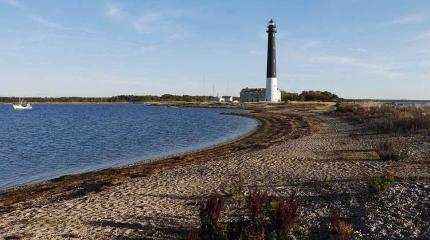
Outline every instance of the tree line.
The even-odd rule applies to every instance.
[[[304,91],[300,94],[296,93],[292,93],[284,91],[282,91],[281,94],[282,101],[313,101],[330,102],[343,100],[339,96],[333,93],[326,91]]]
[[[139,96],[135,95],[121,95],[109,97],[26,97],[24,98],[26,102],[42,102],[46,103],[65,102],[76,102],[99,103],[107,102],[110,103],[133,102],[172,101],[198,102],[204,102],[211,101],[215,100],[215,97],[209,96],[202,96],[180,95],[165,94],[161,96],[149,95],[143,95]],[[19,97],[0,97],[0,103],[14,103],[19,101]]]
[[[66,103],[79,102],[86,103],[110,103],[133,102],[150,102],[173,101],[196,102],[203,102],[216,101],[217,98],[210,96],[201,96],[181,95],[165,94],[160,96],[152,95],[121,95],[109,97],[25,97],[25,102],[35,102],[52,103],[59,102]],[[335,94],[327,91],[303,91],[301,94],[282,91],[282,101],[338,101],[343,100]],[[0,103],[14,103],[19,101],[19,97],[0,97]],[[239,100],[236,96],[235,100]]]

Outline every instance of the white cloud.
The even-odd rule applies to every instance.
[[[149,46],[144,46],[139,49],[139,52],[143,54],[144,54],[148,53],[153,52],[159,49],[159,46],[157,45],[147,45]]]
[[[430,60],[425,60],[421,62],[422,65],[430,67]]]
[[[142,32],[147,33],[151,32],[154,26],[161,18],[161,14],[153,12],[154,13],[148,13],[138,18],[134,23],[134,27],[138,32]]]
[[[367,49],[361,48],[348,48],[348,50],[356,52],[365,53],[369,52],[368,51]]]
[[[430,31],[426,32],[424,32],[417,35],[412,39],[414,40],[419,40],[430,39]]]
[[[328,55],[322,55],[320,56],[315,56],[310,58],[310,61],[316,63],[328,63],[345,64],[352,64],[356,62],[356,60],[352,58],[340,56]]]
[[[187,38],[188,34],[189,33],[183,32],[177,32],[175,33],[174,33],[168,36],[166,40],[168,42],[174,42],[184,40]]]
[[[279,73],[278,76],[287,79],[313,79],[311,78],[315,79],[319,77],[318,76],[317,74],[301,73]]]
[[[50,21],[39,16],[33,16],[35,15],[31,16],[30,15],[30,19],[34,22],[39,24],[45,27],[52,28],[60,28],[64,27],[60,24],[55,22]]]
[[[333,64],[337,64],[351,67],[356,68],[358,68],[369,73],[383,75],[389,77],[397,76],[399,74],[395,72],[380,64],[377,64],[364,62],[358,59],[348,57],[331,55],[322,55],[320,56],[315,56],[310,58],[310,62],[316,63]]]
[[[304,40],[303,43],[303,48],[306,49],[318,48],[319,47],[322,45],[320,41],[310,40]]]
[[[258,50],[250,50],[247,52],[251,55],[262,56],[266,53],[264,51]]]
[[[398,25],[409,24],[418,23],[426,21],[430,19],[430,14],[428,13],[418,13],[416,14],[415,14],[399,18],[389,22],[388,24],[393,25]]]
[[[125,15],[124,11],[120,8],[115,6],[109,5],[106,11],[106,16],[110,17],[108,18],[120,19],[124,17]]]

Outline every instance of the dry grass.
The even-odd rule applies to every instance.
[[[407,155],[403,150],[405,146],[405,145],[400,139],[396,138],[389,138],[389,139],[385,141],[378,146],[377,145],[376,151],[380,159],[380,160],[389,161],[397,161],[405,159]]]
[[[382,133],[391,133],[414,134],[420,133],[421,134],[430,135],[430,107],[419,107],[409,106],[411,107],[398,106],[390,104],[384,104],[377,106],[356,104],[350,103],[341,103],[336,105],[335,114],[340,115],[349,116],[359,121],[367,124],[372,128]]]

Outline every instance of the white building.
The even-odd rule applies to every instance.
[[[220,102],[233,102],[233,96],[223,96],[220,98]]]

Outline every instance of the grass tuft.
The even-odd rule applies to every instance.
[[[377,147],[376,151],[380,159],[386,161],[397,161],[405,159],[408,155],[403,151],[405,146],[403,142],[398,139],[392,138],[391,138],[377,146]]]
[[[371,179],[370,179],[368,184],[372,192],[379,193],[383,192],[387,190],[391,187],[395,180],[395,178],[394,173],[389,172],[382,176],[378,176]]]

